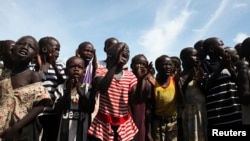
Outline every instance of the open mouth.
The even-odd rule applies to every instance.
[[[25,50],[20,50],[19,53],[20,55],[24,56],[28,55],[28,52]]]

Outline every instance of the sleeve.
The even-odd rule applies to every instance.
[[[96,71],[95,77],[104,76],[105,76],[106,72],[107,74],[107,69],[105,68],[97,68]]]
[[[34,105],[36,105],[38,103],[43,102],[44,107],[45,106],[49,106],[50,105],[52,101],[49,94],[48,90],[43,86],[41,82],[36,82],[38,83],[34,83],[32,87],[33,87],[33,92],[35,95],[34,101]]]

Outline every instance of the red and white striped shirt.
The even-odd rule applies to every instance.
[[[118,135],[118,140],[123,141],[127,141],[132,140],[134,136],[138,131],[138,130],[129,113],[129,102],[128,104],[129,97],[129,93],[132,89],[137,83],[137,79],[135,75],[131,72],[129,71],[123,70],[123,74],[120,80],[113,78],[111,82],[110,86],[107,92],[107,94],[101,94],[100,97],[99,110],[97,115],[94,119],[88,131],[88,133],[95,136],[103,141],[113,141],[113,136],[111,126],[112,123],[102,120],[106,117],[110,117],[116,119],[123,119],[123,121],[119,124],[118,122],[119,128],[117,129]],[[107,72],[107,69],[103,68],[101,68],[96,70],[96,76],[105,76]],[[102,116],[98,116],[98,114],[100,115]]]

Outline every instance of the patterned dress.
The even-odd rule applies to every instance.
[[[0,83],[1,90],[0,111],[0,121],[1,125],[4,124],[3,128],[1,129],[5,129],[12,125],[16,122],[20,120],[25,116],[26,116],[31,109],[36,105],[39,103],[43,102],[43,105],[49,105],[51,102],[51,100],[47,90],[43,86],[41,82],[38,82],[21,87],[14,89],[12,89],[11,82],[12,81],[8,78],[3,80]],[[25,126],[23,130],[22,130],[21,137],[19,137],[28,141],[34,141],[34,137],[35,138],[39,137],[39,134],[36,129],[35,129],[31,127],[39,126],[37,121],[38,120],[34,119],[34,123],[31,123],[31,126]],[[24,136],[22,136],[23,133]]]
[[[138,131],[138,130],[129,113],[129,106],[128,102],[129,96],[129,92],[132,88],[132,87],[136,85],[137,81],[136,77],[132,72],[123,70],[123,77],[119,80],[113,78],[110,86],[106,94],[101,94],[100,97],[99,110],[96,117],[94,119],[88,131],[88,133],[103,141],[113,141],[114,133],[111,125],[117,125],[118,127],[117,131],[118,135],[118,141],[127,141],[132,140],[135,135]],[[107,73],[107,69],[97,69],[96,74],[96,76],[103,76]]]

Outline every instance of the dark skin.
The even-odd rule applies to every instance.
[[[157,82],[162,86],[165,87],[167,86],[169,77],[173,75],[174,67],[174,65],[170,57],[165,57],[165,59],[164,57],[159,65],[156,65],[156,69],[158,73],[156,77]]]
[[[230,73],[233,80],[236,80],[236,74],[232,64],[231,57],[229,53],[224,50],[224,43],[218,38],[212,38],[205,41],[204,40],[205,45],[203,45],[207,47],[208,54],[210,59],[211,65],[209,66],[211,70],[211,72],[214,72],[211,76],[207,81],[207,85],[206,90],[208,90],[216,79],[223,69],[227,69]]]
[[[78,47],[77,51],[77,55],[75,55],[81,57],[84,61],[85,65],[86,63],[85,67],[85,69],[93,57],[92,66],[93,64],[93,76],[94,78],[95,71],[97,67],[96,55],[94,47],[90,42],[85,42],[81,43]]]
[[[55,104],[55,108],[54,110],[59,113],[61,113],[65,107],[67,107],[70,102],[69,102],[72,90],[75,89],[76,89],[80,97],[78,102],[83,104],[82,106],[86,111],[88,110],[89,102],[85,94],[85,90],[81,86],[82,83],[81,82],[83,77],[85,73],[85,67],[83,59],[75,56],[76,57],[72,57],[67,61],[66,68],[65,72],[68,77],[66,84],[66,89],[64,92],[64,94],[60,100]]]
[[[203,70],[202,69],[200,65],[199,67],[198,60],[198,53],[196,49],[189,47],[188,48],[184,48],[181,52],[180,55],[182,59],[183,70],[181,74],[181,76],[184,80],[184,82],[182,86],[182,90],[185,95],[185,92],[189,82],[193,80],[200,84],[202,79],[203,74]]]
[[[240,100],[241,104],[245,105],[249,105],[250,103],[250,64],[250,59],[249,55],[250,51],[249,44],[250,46],[250,38],[248,37],[242,42],[241,46],[241,50],[242,58],[245,58],[237,62],[237,67],[238,73],[237,77],[238,87],[238,91],[240,96]]]
[[[106,39],[104,43],[104,52],[107,52],[108,48],[118,43],[119,41],[119,40],[113,37]]]
[[[38,54],[38,46],[36,42],[33,38],[25,36],[25,37],[20,38],[16,43],[16,44],[13,48],[13,53],[12,51],[13,57],[13,63],[11,80],[13,88],[14,89],[27,85],[37,82],[40,82],[41,80],[40,76],[37,72],[31,71],[27,69],[30,61]],[[19,134],[20,130],[26,125],[28,124],[36,118],[38,114],[42,112],[45,105],[41,104],[43,103],[38,103],[32,108],[26,116],[17,122],[12,126],[3,132],[0,136],[4,138],[5,140],[10,141],[14,140]]]
[[[136,55],[132,60],[131,66],[132,70],[132,71],[136,76],[138,79],[138,80],[142,79],[142,89],[145,89],[146,83],[148,83],[148,86],[152,86],[152,87],[149,87],[145,93],[147,93],[146,108],[146,128],[147,134],[146,136],[148,141],[153,141],[153,139],[151,133],[151,110],[152,104],[151,106],[153,94],[152,88],[153,90],[153,86],[150,82],[151,81],[148,81],[146,76],[149,74],[152,69],[152,63],[153,62],[149,63],[144,55]],[[139,97],[137,98],[140,102],[141,97],[140,94]],[[130,98],[131,100],[135,98]],[[134,102],[136,102],[135,100]]]
[[[121,43],[116,44],[108,49],[107,54],[108,54],[107,63],[107,67],[108,71],[104,77],[96,77],[94,86],[97,86],[94,88],[97,92],[98,90],[102,96],[103,95],[105,94],[108,98],[109,96],[107,93],[108,90],[110,86],[112,79],[117,79],[117,80],[121,79],[123,72],[123,66],[128,62],[129,56],[130,55],[129,48],[126,43],[119,42]],[[129,93],[131,93],[128,95],[134,95],[138,94],[141,95],[142,89],[140,86],[142,86],[142,81],[139,81],[138,79],[137,85],[132,88]],[[115,133],[114,135],[115,139],[117,135]]]
[[[37,59],[38,63],[40,59],[40,68],[43,72],[47,73],[50,65],[54,68],[57,78],[59,84],[63,83],[64,81],[63,77],[60,72],[56,64],[56,61],[59,56],[60,49],[60,45],[58,41],[54,39],[49,39],[48,43],[42,47],[41,46],[42,50],[41,49],[42,54],[40,54],[40,58],[38,57]]]
[[[3,40],[5,41],[1,41],[2,47],[1,46],[2,53],[0,55],[0,61],[1,59],[4,63],[4,66],[3,67],[10,69],[11,69],[12,65],[11,51],[14,45],[15,45],[15,41],[9,40]]]
[[[100,82],[98,86],[101,86],[97,88],[100,92],[101,94],[105,94],[107,91],[114,76],[118,76],[122,74],[123,67],[127,62],[129,58],[129,51],[128,46],[124,43],[119,43],[117,44],[108,50],[108,55],[109,57],[107,59],[107,67],[108,71],[106,75],[102,78],[103,77],[97,77],[96,81],[99,82]],[[117,79],[119,79],[118,77]]]

